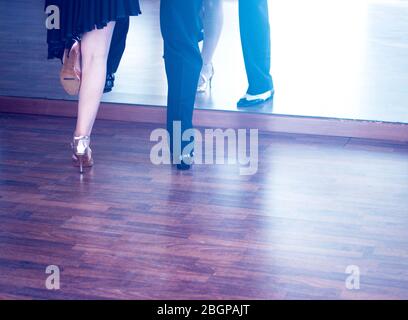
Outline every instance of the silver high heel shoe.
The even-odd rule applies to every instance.
[[[197,92],[202,93],[206,92],[210,89],[212,88],[212,81],[214,74],[214,68],[212,62],[209,66],[210,68],[210,73],[207,75],[204,71],[204,67],[200,74],[199,84],[198,85]]]
[[[79,167],[80,174],[84,174],[84,167],[92,167],[94,163],[92,156],[92,151],[90,147],[90,136],[80,136],[78,137],[74,137],[71,145],[73,153],[72,158],[74,167]]]

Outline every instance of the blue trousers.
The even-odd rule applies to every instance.
[[[200,13],[202,6],[202,0],[161,0],[160,17],[161,30],[164,42],[164,56],[165,66],[168,83],[167,120],[167,128],[171,137],[170,146],[172,153],[174,143],[181,143],[181,150],[194,139],[193,138],[189,141],[173,141],[172,137],[173,127],[173,122],[178,120],[181,124],[181,132],[193,128],[193,113],[197,87],[202,66],[202,60],[199,45],[202,34],[202,26],[200,18]]]
[[[240,28],[242,47],[245,64],[249,86],[247,93],[252,95],[256,95],[273,89],[273,82],[270,73],[271,49],[270,26],[269,21],[268,0],[239,0],[239,8]]]

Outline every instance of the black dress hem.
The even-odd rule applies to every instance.
[[[46,7],[50,5],[55,5],[59,7],[60,11],[60,18],[61,24],[59,30],[48,30],[47,34],[48,52],[48,59],[58,58],[62,59],[64,50],[71,47],[74,39],[80,39],[86,33],[96,29],[104,29],[110,22],[125,19],[131,16],[137,16],[141,14],[140,6],[138,0],[45,0]]]

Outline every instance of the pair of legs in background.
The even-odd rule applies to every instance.
[[[249,85],[246,96],[239,101],[239,106],[246,106],[258,104],[267,100],[273,96],[273,82],[270,73],[271,47],[269,15],[268,4],[268,0],[239,0],[239,13],[240,29],[242,48],[247,76]],[[203,22],[204,32],[204,41],[202,50],[203,62],[203,68],[201,73],[200,84],[211,79],[213,71],[212,62],[215,51],[219,41],[223,24],[223,0],[204,0]],[[209,87],[204,84],[204,88]]]

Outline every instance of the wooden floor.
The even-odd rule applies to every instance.
[[[96,165],[82,180],[70,163],[69,141],[74,119],[24,115],[0,114],[0,298],[37,299],[80,299],[102,298],[125,299],[361,299],[384,298],[408,299],[408,144],[394,144],[378,141],[282,134],[260,134],[260,171],[254,176],[239,176],[237,166],[197,166],[190,172],[181,173],[168,166],[153,166],[149,159],[150,147],[149,136],[154,126],[101,120],[97,122],[94,134]],[[48,292],[45,287],[47,265],[58,265],[61,269],[61,290]],[[361,271],[360,290],[350,291],[345,288],[346,268],[355,264]]]

